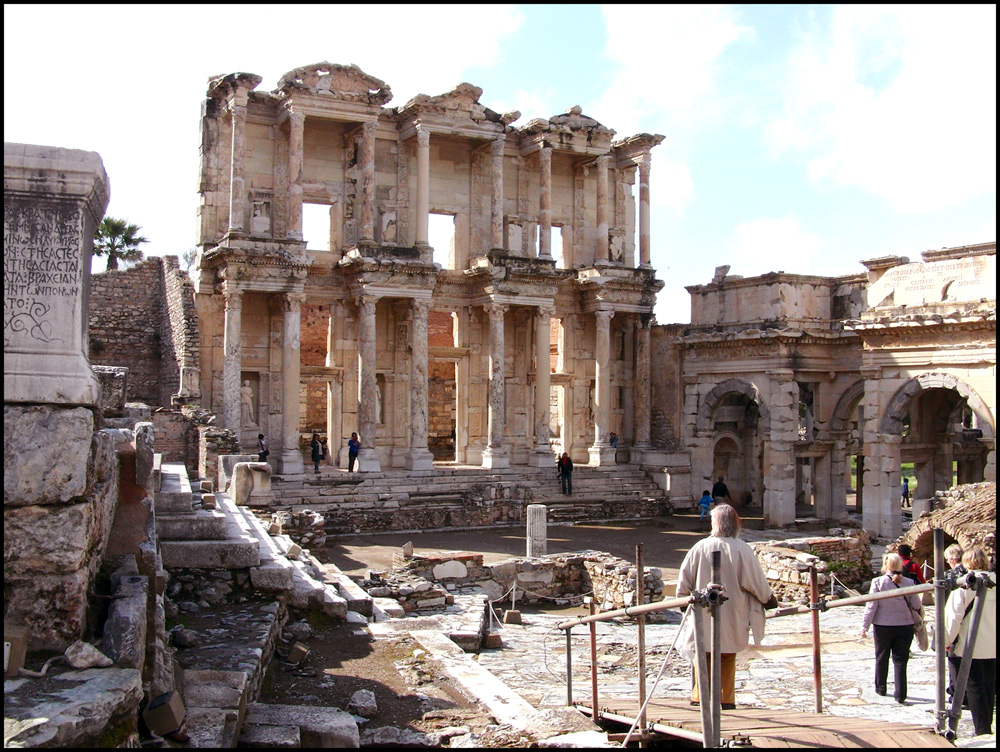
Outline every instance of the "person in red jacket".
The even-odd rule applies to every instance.
[[[921,567],[912,561],[912,548],[907,544],[901,544],[898,548],[898,553],[902,560],[903,564],[903,571],[905,575],[915,579],[917,583],[922,584],[926,582],[922,572]]]

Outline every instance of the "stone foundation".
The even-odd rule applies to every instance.
[[[831,573],[844,585],[854,588],[872,577],[870,538],[864,531],[835,531],[839,535],[750,543],[759,561],[777,598],[782,601],[809,602],[811,590],[809,572],[810,565],[815,565],[821,594],[830,594]]]

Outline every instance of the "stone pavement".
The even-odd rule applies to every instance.
[[[908,667],[908,701],[902,707],[890,697],[878,697],[874,691],[874,648],[872,638],[862,640],[859,635],[864,606],[848,606],[821,613],[823,698],[824,712],[846,718],[862,718],[934,726],[934,653],[914,649]],[[768,620],[767,631],[761,647],[752,646],[738,656],[737,701],[743,704],[814,712],[811,634],[811,615],[803,614]],[[580,608],[522,614],[523,625],[503,625],[503,650],[482,650],[478,661],[536,707],[557,706],[566,702],[565,634],[555,628],[556,623],[585,613]],[[636,661],[637,632],[633,623],[598,623],[599,696],[637,700]],[[654,693],[653,683],[678,628],[680,617],[674,612],[666,623],[647,624],[647,690],[656,697],[687,698],[691,686],[688,663],[673,653]],[[588,628],[576,627],[573,633],[574,700],[588,702],[590,697]],[[996,735],[974,737],[971,717],[966,710],[959,724],[957,747],[996,747]],[[928,620],[933,621],[933,607],[927,607]]]

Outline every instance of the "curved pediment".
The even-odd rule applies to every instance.
[[[585,130],[590,130],[601,131],[613,134],[616,132],[604,126],[595,119],[583,114],[582,109],[579,105],[575,105],[562,114],[549,118],[549,123],[557,129],[574,131]]]
[[[360,102],[376,105],[383,105],[393,98],[391,89],[384,81],[366,73],[356,65],[344,65],[322,62],[316,64],[300,67],[288,72],[281,77],[276,91],[283,91],[287,92],[291,89],[308,89],[320,95],[328,95],[337,99]]]

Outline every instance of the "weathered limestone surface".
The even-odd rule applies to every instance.
[[[55,684],[54,700],[39,702],[35,701],[30,679],[18,679],[5,682],[5,718],[4,747],[62,748],[78,748],[100,746],[128,746],[139,745],[136,727],[139,705],[143,697],[141,672],[126,668],[104,668],[79,671],[54,671],[52,680]]]
[[[94,431],[94,416],[90,409],[83,407],[57,408],[41,405],[24,405],[4,404],[5,507],[38,504],[66,503],[80,499],[87,494],[93,479],[90,475],[90,447]]]

